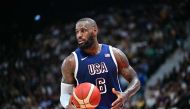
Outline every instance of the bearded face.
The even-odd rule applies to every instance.
[[[82,41],[78,40],[78,46],[79,48],[85,50],[83,49],[87,49],[91,47],[95,42],[94,38],[93,38],[92,34],[89,34],[88,38],[84,39],[86,40],[80,40]]]
[[[76,36],[78,44],[78,46],[79,48],[85,50],[83,49],[87,49],[91,47],[95,42],[95,38],[94,38],[95,36],[93,34],[93,30],[92,26],[89,25],[88,22],[84,21],[82,21],[76,24]]]

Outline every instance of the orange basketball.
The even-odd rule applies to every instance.
[[[71,97],[71,101],[77,108],[84,109],[95,109],[98,105],[100,101],[101,97],[99,89],[94,85],[90,83],[89,83],[85,82],[87,83],[82,83],[80,84],[75,88]]]

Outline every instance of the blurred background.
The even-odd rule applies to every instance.
[[[62,109],[59,101],[61,76],[60,68],[63,60],[67,56],[77,47],[75,36],[75,22],[81,18],[86,17],[93,18],[98,24],[100,31],[98,35],[98,39],[101,43],[105,43],[117,47],[123,51],[138,74],[142,86],[140,90],[131,100],[128,105],[130,109],[190,109],[190,24],[190,20],[188,8],[190,5],[190,0],[70,0],[66,1],[62,0],[16,0],[14,1],[9,0],[5,1],[1,1],[0,8],[1,13],[0,22],[0,105],[0,109]],[[124,79],[120,76],[120,80],[123,90],[127,87]]]

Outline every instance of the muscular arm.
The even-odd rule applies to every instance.
[[[60,101],[62,106],[66,109],[75,109],[70,103],[70,96],[73,91],[74,86],[75,82],[74,76],[75,64],[74,55],[72,54],[66,58],[63,63],[61,67],[62,76],[61,89]]]
[[[129,83],[129,85],[127,89],[125,90],[126,96],[130,98],[132,96],[140,89],[140,82],[138,78],[136,73],[133,68],[129,65],[128,60],[124,53],[120,50],[116,48],[113,48],[113,52],[117,62],[118,66],[118,71]]]
[[[63,62],[62,66],[61,67],[62,79],[62,83],[73,84],[75,84],[76,83],[74,77],[75,63],[74,55],[72,54],[68,56]]]

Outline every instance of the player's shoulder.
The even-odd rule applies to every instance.
[[[119,49],[111,45],[107,44],[103,44],[101,45],[108,46],[109,47],[112,52],[113,52],[114,56],[116,55],[117,57],[118,54],[122,54],[123,52]]]
[[[114,55],[125,55],[120,49],[115,47],[111,46],[112,48],[112,52],[113,50]]]
[[[128,66],[129,66],[128,60],[126,54],[125,56],[124,52],[122,52],[119,48],[113,47],[112,46],[112,50],[116,60],[119,67],[120,68],[124,68]]]
[[[121,50],[119,48],[113,47],[112,46],[112,50],[114,55],[116,59],[116,60],[124,58],[127,59],[127,57],[125,53]]]
[[[111,48],[113,52],[123,52],[121,50],[111,45],[107,44],[102,43],[104,44],[101,45],[107,46]]]
[[[66,57],[65,58],[63,61],[62,66],[63,67],[68,65],[72,65],[69,67],[74,67],[75,65],[75,61],[74,54],[72,53],[70,54]]]
[[[69,62],[73,62],[74,60],[74,54],[72,53],[68,55],[64,60],[68,61]]]

